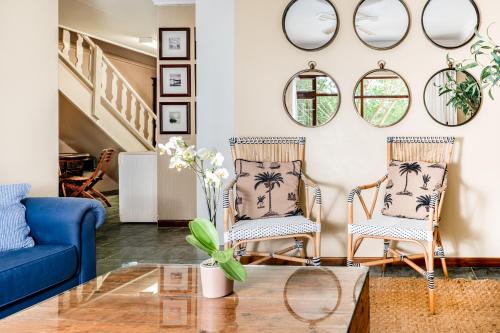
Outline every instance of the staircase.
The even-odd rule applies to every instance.
[[[157,116],[106,56],[101,49],[86,35],[63,27],[59,27],[60,41],[58,49],[59,59],[59,91],[63,98],[61,103],[74,106],[78,111],[70,114],[62,114],[63,126],[60,137],[70,145],[82,139],[99,141],[104,144],[118,148],[118,150],[131,152],[155,150],[154,134]]]

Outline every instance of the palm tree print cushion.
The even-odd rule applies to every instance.
[[[391,161],[388,167],[388,177],[384,199],[384,206],[382,210],[382,214],[390,216],[418,219],[425,219],[429,216],[430,202],[433,191],[441,187],[443,183],[446,171],[446,163],[431,163],[419,161],[411,162]]]
[[[237,219],[242,220],[281,217],[299,215],[303,212],[299,209],[299,187],[301,172],[301,161],[285,162],[259,162],[237,159],[235,162],[235,171],[237,176],[235,205],[237,213]]]

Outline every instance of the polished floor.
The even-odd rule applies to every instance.
[[[125,224],[119,222],[118,196],[109,196],[112,207],[107,209],[107,217],[106,222],[97,232],[96,238],[97,248],[97,271],[99,275],[121,267],[133,265],[140,263],[199,263],[207,258],[205,254],[186,243],[185,238],[188,233],[188,228],[163,228],[159,229],[153,224]],[[490,268],[464,267],[449,267],[450,278],[481,279],[489,278],[500,279],[500,267]],[[388,266],[383,276],[412,277],[420,277],[417,272],[405,266]],[[376,266],[369,271],[371,276],[382,276],[380,268]],[[436,267],[436,277],[442,277],[441,269]]]

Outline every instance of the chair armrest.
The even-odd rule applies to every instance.
[[[235,215],[231,202],[233,202],[232,192],[234,189],[235,183],[236,185],[237,178],[235,178],[230,181],[226,187],[223,192],[223,199],[224,221],[224,230],[225,232],[229,231],[230,227],[235,223],[235,219],[234,217]]]
[[[303,172],[301,174],[301,178],[305,185],[306,189],[311,188],[313,191],[313,200],[309,203],[309,197],[306,192],[306,216],[309,220],[311,212],[314,208],[314,204],[318,206],[318,210],[316,218],[316,223],[321,223],[322,205],[322,195],[320,187],[313,181]]]
[[[26,208],[26,219],[31,231],[30,235],[32,236],[37,244],[63,244],[72,245],[76,247],[79,258],[79,262],[80,268],[78,272],[80,283],[84,282],[95,277],[96,273],[95,234],[95,230],[101,226],[104,222],[105,216],[105,211],[102,205],[98,201],[94,200],[79,198],[28,198],[22,201]]]
[[[375,182],[368,184],[358,186],[350,191],[347,198],[349,213],[349,224],[353,223],[352,219],[353,215],[353,207],[354,197],[357,195],[368,219],[371,218],[378,196],[378,192],[382,183],[388,178],[387,174]],[[377,191],[373,198],[370,209],[368,209],[361,195],[362,191],[376,187]]]

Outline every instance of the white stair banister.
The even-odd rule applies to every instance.
[[[62,50],[58,52],[60,58],[89,88],[92,92],[92,105],[91,116],[99,122],[99,112],[110,112],[137,138],[150,150],[154,150],[154,123],[158,118],[147,104],[107,57],[103,53],[102,49],[95,44],[89,36],[65,27],[60,27],[62,31]],[[69,54],[71,47],[71,34],[76,34],[75,52],[77,61],[72,62]],[[84,57],[87,49],[90,56],[89,62],[85,64]],[[110,91],[108,87],[108,75],[111,75],[110,79]],[[101,104],[105,102],[106,108]],[[119,89],[121,93],[119,98]],[[118,101],[120,98],[120,106]]]

